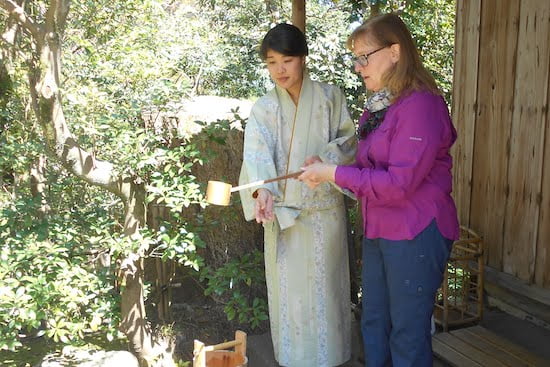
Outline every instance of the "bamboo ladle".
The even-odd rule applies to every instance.
[[[255,181],[250,183],[234,187],[230,184],[218,181],[208,181],[207,189],[206,194],[206,201],[211,204],[225,206],[229,205],[230,201],[230,196],[232,192],[236,192],[245,189],[261,185],[268,183],[277,181],[296,177],[300,175],[303,171],[299,171],[269,179]]]

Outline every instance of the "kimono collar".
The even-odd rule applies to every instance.
[[[291,97],[287,90],[275,84],[275,88],[274,88],[279,99],[285,102],[289,102],[293,104],[294,106],[294,102],[293,102]],[[310,78],[309,73],[307,69],[304,69],[303,75],[303,79],[301,88],[300,93],[300,97],[298,103],[299,104],[302,97],[304,93],[304,89],[309,88],[312,82]]]
[[[276,90],[283,118],[285,122],[281,128],[285,129],[289,135],[294,135],[294,139],[290,139],[291,143],[288,147],[288,162],[285,168],[285,173],[300,171],[304,161],[308,155],[309,140],[315,139],[315,134],[311,134],[311,127],[315,101],[314,94],[314,85],[310,78],[306,70],[303,76],[303,81],[297,106],[295,105],[289,93],[283,88],[277,86]],[[281,229],[287,228],[294,225],[295,219],[300,213],[299,204],[302,199],[303,182],[291,179],[283,182],[283,198],[282,202],[276,204],[274,209]],[[313,146],[316,144],[312,141]]]

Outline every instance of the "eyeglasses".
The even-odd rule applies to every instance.
[[[356,65],[358,64],[363,67],[368,65],[368,58],[375,53],[389,46],[384,46],[368,53],[357,56],[352,57],[353,64]]]

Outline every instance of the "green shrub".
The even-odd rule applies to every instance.
[[[256,250],[253,252],[245,255],[240,258],[230,260],[228,263],[216,269],[208,267],[202,271],[201,280],[207,281],[207,287],[205,290],[205,294],[212,297],[225,304],[224,310],[227,316],[228,320],[236,319],[239,323],[248,324],[254,329],[259,326],[264,321],[268,319],[268,309],[265,294],[264,297],[255,296],[259,288],[265,287],[265,280],[263,264],[264,261],[262,252]]]
[[[82,223],[83,216],[65,215],[38,219],[34,214],[39,205],[33,200],[20,200],[5,206],[0,211],[0,242],[4,243],[0,251],[0,349],[14,350],[21,345],[21,337],[31,335],[45,335],[55,341],[69,342],[82,340],[86,333],[100,331],[110,338],[117,336],[116,326],[118,322],[118,296],[113,290],[113,278],[107,269],[92,272],[94,265],[94,254],[82,244],[89,243],[92,233],[90,223]],[[86,234],[80,231],[87,226]]]

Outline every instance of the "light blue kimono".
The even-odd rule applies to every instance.
[[[265,225],[265,262],[271,331],[276,360],[284,367],[311,367],[334,366],[344,363],[350,358],[350,292],[345,207],[342,193],[333,185],[325,183],[312,190],[297,180],[291,179],[262,185],[273,193],[275,201],[275,220]],[[344,96],[337,87],[313,81],[305,73],[298,105],[294,104],[286,90],[276,87],[258,100],[253,107],[246,126],[242,168],[239,184],[271,178],[300,170],[306,157],[317,155],[324,161],[340,164],[349,164],[353,162],[356,146],[354,125],[347,110]],[[258,187],[240,192],[246,220],[254,220],[254,201],[252,194]]]

